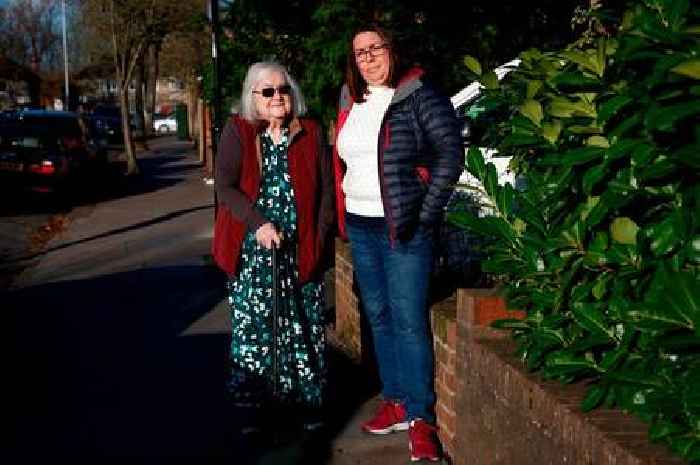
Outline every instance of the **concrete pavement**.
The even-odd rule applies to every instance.
[[[383,437],[368,437],[359,433],[359,422],[372,413],[377,401],[372,396],[374,382],[336,351],[329,351],[329,426],[324,432],[311,435],[289,435],[275,444],[267,437],[246,437],[238,433],[244,414],[230,407],[225,397],[229,323],[224,297],[224,277],[207,261],[213,221],[213,190],[202,182],[202,172],[190,143],[168,138],[159,139],[139,157],[144,175],[105,194],[103,201],[73,210],[67,230],[48,244],[37,265],[23,272],[10,292],[2,294],[2,308],[13,324],[10,375],[4,377],[10,385],[15,437],[10,464],[45,462],[81,464],[194,463],[334,465],[367,464],[391,465],[408,463],[406,433]]]

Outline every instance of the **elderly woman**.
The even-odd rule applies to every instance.
[[[349,238],[353,262],[362,301],[372,333],[382,386],[383,399],[375,416],[361,426],[366,433],[379,434],[408,430],[411,460],[439,460],[439,450],[434,424],[433,356],[428,323],[427,300],[428,282],[432,263],[433,229],[443,216],[443,209],[463,168],[464,156],[458,123],[449,99],[439,94],[425,79],[421,69],[403,70],[395,45],[387,32],[374,24],[358,30],[349,45],[345,90],[338,114],[335,165],[340,235]]]
[[[297,84],[284,67],[276,63],[262,62],[251,65],[243,84],[240,115],[234,115],[225,127],[221,138],[216,167],[216,189],[219,200],[212,255],[231,278],[228,284],[232,323],[230,391],[237,404],[256,406],[262,404],[275,384],[277,400],[313,409],[321,406],[324,383],[324,298],[323,275],[329,235],[334,219],[333,205],[334,199],[330,159],[324,149],[321,128],[313,121],[300,118],[305,112],[304,99]],[[279,282],[278,328],[276,341],[273,340],[272,301],[273,291],[272,247],[277,249]],[[278,366],[275,380],[272,366],[275,356]]]

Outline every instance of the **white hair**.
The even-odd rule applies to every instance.
[[[275,62],[259,62],[250,66],[244,81],[242,91],[240,103],[240,113],[242,117],[251,122],[258,120],[259,118],[254,100],[253,91],[260,82],[268,75],[274,73],[278,73],[283,76],[287,84],[291,85],[292,113],[293,116],[303,116],[307,110],[304,98],[298,84],[291,76],[285,67]]]

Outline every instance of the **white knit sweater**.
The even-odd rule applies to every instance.
[[[346,198],[346,208],[348,212],[359,215],[373,217],[384,217],[379,180],[378,157],[378,138],[382,120],[394,94],[394,88],[369,86],[369,93],[365,102],[353,105],[346,121],[342,128],[337,141],[338,153],[345,163],[347,168],[342,185]]]

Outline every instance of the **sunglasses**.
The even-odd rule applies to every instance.
[[[260,94],[266,98],[272,98],[275,94],[275,92],[279,92],[280,96],[290,95],[291,91],[291,86],[287,84],[288,85],[284,85],[277,87],[267,87],[262,89],[258,91],[252,91],[256,94]]]

